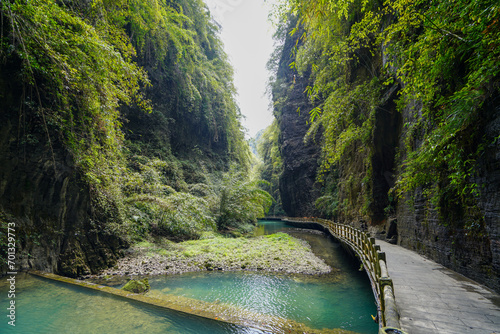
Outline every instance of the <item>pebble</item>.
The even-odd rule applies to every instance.
[[[287,258],[280,255],[278,260],[276,256],[271,254],[242,263],[233,259],[225,260],[215,260],[208,254],[202,254],[187,258],[184,258],[176,256],[170,257],[157,254],[151,255],[147,255],[137,249],[128,252],[126,257],[120,259],[115,267],[106,269],[94,277],[101,278],[112,276],[135,276],[154,275],[177,274],[188,272],[207,271],[219,270],[220,271],[235,271],[240,270],[280,272],[290,274],[294,273],[301,274],[327,274],[333,269],[311,252],[300,254],[300,261],[298,262],[296,257]]]

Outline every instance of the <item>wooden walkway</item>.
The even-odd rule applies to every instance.
[[[469,279],[413,252],[404,248],[377,239],[377,244],[381,245],[381,251],[386,253],[388,271],[393,283],[396,302],[400,316],[401,329],[410,334],[459,334],[463,333],[478,334],[500,334],[500,295]]]

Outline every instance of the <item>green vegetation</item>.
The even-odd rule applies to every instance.
[[[377,113],[392,112],[387,104],[394,100],[403,118],[402,136],[405,143],[399,150],[396,163],[400,166],[394,192],[402,200],[412,197],[417,189],[424,188],[424,194],[443,215],[453,211],[448,204],[455,202],[469,218],[467,224],[482,224],[477,205],[478,187],[475,182],[475,163],[487,146],[493,143],[484,139],[481,129],[490,117],[486,105],[499,94],[500,54],[500,6],[493,0],[469,1],[396,0],[392,1],[365,0],[331,1],[319,1],[288,0],[283,2],[276,8],[281,30],[286,30],[297,41],[289,62],[299,76],[308,76],[312,83],[305,91],[314,108],[300,113],[309,112],[311,124],[307,141],[320,135],[323,154],[319,179],[324,183],[323,196],[318,202],[325,215],[372,220],[373,214],[373,161],[376,148],[374,142]],[[276,104],[284,94],[275,97]]]
[[[150,290],[150,286],[148,280],[148,278],[145,278],[141,280],[136,280],[132,279],[129,281],[121,288],[122,290],[134,293],[145,293],[149,291]]]
[[[72,164],[83,179],[82,185],[91,195],[91,219],[99,227],[133,241],[152,236],[162,236],[177,240],[199,238],[203,231],[237,229],[255,223],[257,218],[265,215],[273,199],[259,186],[260,181],[249,177],[251,154],[240,123],[241,115],[234,99],[233,72],[218,36],[218,29],[202,0],[149,1],[95,0],[86,2],[43,0],[26,1],[11,0],[1,2],[0,68],[14,74],[22,92],[15,92],[20,111],[7,109],[19,123],[18,140],[24,144],[48,149],[56,175],[56,158],[61,152],[70,154]]]
[[[264,216],[272,203],[272,197],[266,191],[259,188],[258,185],[264,181],[258,181],[248,180],[246,176],[241,172],[236,172],[232,170],[223,176],[220,181],[216,181],[215,186],[215,192],[221,196],[217,199],[217,228],[222,229],[238,226],[238,222],[245,222],[247,223],[256,222],[257,218]]]
[[[258,166],[260,175],[260,177],[268,182],[263,188],[265,190],[270,194],[271,194],[274,200],[269,210],[270,214],[276,216],[285,215],[281,206],[281,199],[279,191],[279,178],[283,168],[281,156],[279,149],[278,137],[280,131],[276,120],[274,120],[272,124],[263,132],[257,143],[257,151],[263,162]]]
[[[315,256],[306,242],[295,238],[285,233],[280,233],[257,237],[248,238],[244,237],[230,238],[221,236],[212,232],[204,232],[200,240],[191,240],[177,243],[164,239],[153,242],[144,241],[136,244],[133,249],[133,257],[120,261],[117,267],[108,270],[107,273],[117,273],[125,271],[132,272],[148,270],[148,274],[160,274],[174,270],[174,272],[185,271],[210,270],[256,270],[279,271],[294,273],[322,273],[329,272],[330,268],[321,260]]]
[[[260,257],[271,247],[278,252],[269,252],[269,254],[277,254],[280,249],[289,251],[295,249],[308,250],[308,247],[301,241],[285,233],[280,233],[254,238],[247,238],[243,237],[235,238],[228,238],[212,233],[205,232],[200,240],[193,240],[175,243],[164,241],[164,245],[147,242],[138,243],[137,247],[150,254],[158,254],[173,257],[178,256],[186,258],[194,257],[203,254],[209,254],[215,258],[226,257],[242,262]]]
[[[318,179],[322,192],[315,205],[324,217],[380,222],[397,211],[397,205],[422,194],[430,206],[468,235],[481,236],[485,229],[479,202],[477,162],[490,145],[497,145],[500,137],[486,138],[482,130],[491,119],[500,88],[500,7],[494,0],[462,1],[412,0],[283,0],[276,8],[278,46],[268,66],[274,73],[270,83],[277,120],[263,134],[256,147],[262,159],[260,179],[252,176],[252,157],[240,123],[241,116],[235,98],[232,70],[218,36],[218,28],[202,0],[93,0],[89,1],[5,0],[0,3],[0,67],[3,114],[12,130],[8,135],[23,152],[47,152],[47,160],[36,163],[53,166],[56,179],[66,167],[77,172],[82,191],[90,195],[89,225],[132,241],[164,237],[177,241],[201,238],[205,233],[217,231],[239,236],[252,230],[252,225],[271,208],[273,215],[283,214],[279,185],[283,164],[279,144],[282,110],[308,98],[311,109],[296,111],[309,114],[309,130],[304,140],[321,145]],[[0,211],[0,246],[5,244],[5,226],[8,214]],[[300,98],[294,88],[297,80],[309,83]],[[53,228],[49,223],[34,234],[40,239]]]
[[[264,216],[272,201],[270,195],[259,187],[260,181],[250,180],[239,171],[232,169],[226,173],[218,174],[213,174],[213,180],[207,179],[204,183],[186,184],[187,191],[177,191],[168,185],[162,182],[161,171],[150,165],[145,171],[137,176],[138,184],[127,184],[133,189],[141,190],[142,194],[133,193],[125,200],[132,205],[129,209],[131,224],[135,236],[146,237],[151,234],[158,236],[166,236],[176,240],[195,239],[200,237],[203,231],[225,231],[229,229],[241,230],[239,233],[249,232],[247,225],[251,223],[250,232],[258,218]],[[143,187],[145,176],[147,179],[147,187]],[[164,167],[163,163],[157,167]],[[169,180],[165,178],[165,183]]]

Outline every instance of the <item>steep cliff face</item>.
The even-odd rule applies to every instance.
[[[202,229],[213,226],[215,213],[201,197],[210,195],[202,191],[192,194],[190,184],[212,186],[210,172],[225,172],[233,165],[247,171],[250,165],[249,152],[240,121],[240,115],[234,96],[233,73],[218,37],[218,29],[202,0],[155,2],[132,1],[118,2],[60,2],[36,0],[28,2],[1,3],[0,80],[0,246],[5,246],[7,225],[16,224],[18,263],[21,267],[51,271],[70,276],[86,275],[112,265],[127,240],[153,235],[196,237]],[[203,218],[192,218],[191,205],[202,208]],[[0,260],[5,260],[5,248],[0,247]]]
[[[125,243],[118,237],[103,229],[92,204],[91,191],[80,179],[70,156],[62,147],[55,136],[51,135],[51,148],[48,144],[42,116],[24,105],[23,86],[17,81],[8,79],[17,76],[17,71],[10,72],[7,66],[2,66],[0,80],[0,209],[2,226],[9,222],[15,223],[16,247],[17,256],[16,261],[17,269],[35,269],[53,272],[73,277],[94,273],[113,264]]]
[[[143,155],[167,155],[172,154],[181,159],[193,159],[198,152],[197,160],[202,159],[215,164],[220,168],[227,165],[230,158],[228,154],[228,130],[226,120],[229,116],[212,104],[220,103],[219,93],[205,91],[203,101],[196,101],[186,87],[187,75],[180,71],[174,54],[162,63],[149,63],[141,58],[140,65],[147,70],[152,85],[145,90],[145,95],[153,103],[153,109],[151,113],[146,113],[138,108],[122,108],[124,116],[128,120],[124,123],[126,138],[135,143],[144,143],[142,150],[146,149],[151,152],[142,151]],[[157,71],[155,67],[163,67],[163,71]],[[207,96],[212,98],[216,101],[208,101]]]
[[[283,157],[283,172],[280,178],[280,192],[285,212],[290,216],[308,216],[315,215],[315,209],[314,202],[318,196],[319,192],[316,186],[316,174],[318,166],[317,162],[319,151],[317,145],[304,143],[304,136],[308,129],[307,118],[297,112],[297,107],[301,106],[301,96],[305,88],[305,84],[299,80],[294,87],[289,100],[280,117],[280,124],[281,134],[280,138],[281,150]]]
[[[291,36],[287,35],[279,62],[275,86],[273,90],[274,100],[282,100],[275,108],[275,113],[280,130],[279,144],[283,162],[283,171],[279,180],[280,193],[285,213],[290,216],[308,216],[317,215],[314,203],[319,194],[316,179],[320,149],[318,145],[312,140],[307,143],[303,142],[305,135],[309,128],[308,121],[309,117],[308,112],[312,108],[304,92],[310,83],[308,73],[300,77],[289,65],[293,60],[290,56],[298,36]]]
[[[446,266],[478,281],[496,290],[500,291],[500,242],[500,144],[497,137],[500,132],[500,109],[497,98],[492,100],[484,108],[484,124],[477,124],[482,128],[481,137],[486,146],[485,151],[477,162],[474,168],[477,172],[474,182],[478,184],[479,195],[477,199],[477,206],[480,211],[479,216],[474,222],[470,223],[472,209],[462,206],[452,198],[439,204],[443,207],[438,210],[424,195],[422,189],[415,191],[413,202],[406,202],[407,198],[399,201],[397,207],[397,229],[399,237],[398,243],[402,246],[417,251]],[[412,121],[406,109],[402,114],[404,121]],[[405,140],[403,135],[400,140]]]
[[[293,52],[284,47],[283,54],[291,57],[299,74],[310,68],[310,87],[306,88],[308,97],[302,95],[302,111],[310,112],[313,129],[322,129],[318,143],[322,152],[319,158],[322,186],[317,203],[321,215],[366,229],[401,245],[426,255],[451,268],[500,291],[499,252],[499,122],[499,83],[500,69],[498,65],[499,13],[489,0],[474,5],[431,1],[415,3],[397,0],[383,4],[371,0],[361,6],[357,3],[349,2],[335,6],[321,1],[310,0],[291,2],[291,13],[297,15],[305,34],[297,27],[295,34],[298,42]],[[295,152],[283,149],[283,162],[290,158]],[[294,200],[282,195],[284,208]],[[314,106],[306,105],[307,98],[318,104]]]

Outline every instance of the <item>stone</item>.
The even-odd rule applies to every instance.
[[[132,279],[125,284],[121,289],[127,291],[134,293],[145,293],[149,291],[150,290],[150,286],[148,280],[148,278],[143,278],[145,279],[139,280]]]

